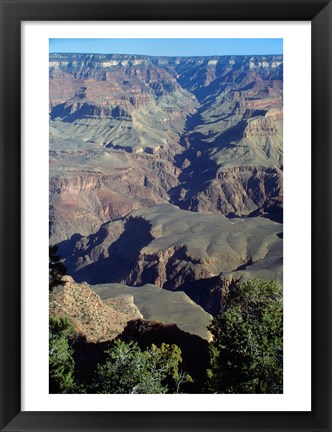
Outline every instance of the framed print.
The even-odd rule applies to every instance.
[[[184,1],[51,1],[1,1],[1,419],[1,430],[189,430],[293,430],[330,431],[331,365],[330,227],[331,63],[331,3],[327,1]],[[45,289],[48,272],[49,290]]]

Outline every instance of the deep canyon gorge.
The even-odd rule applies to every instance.
[[[153,326],[175,324],[180,332],[189,333],[206,341],[211,339],[206,329],[210,318],[222,312],[224,295],[239,281],[254,279],[282,281],[283,235],[283,57],[279,55],[267,56],[158,57],[112,54],[50,54],[49,68],[50,162],[49,194],[50,198],[50,244],[56,245],[70,276],[67,283],[72,289],[51,300],[52,311],[59,308],[73,318],[84,310],[93,321],[96,313],[88,308],[86,300],[92,296],[99,308],[104,325],[90,327],[77,319],[77,327],[91,341],[102,341],[113,338],[122,331],[125,323],[131,320],[144,319]]]

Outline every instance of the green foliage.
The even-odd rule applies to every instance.
[[[213,319],[209,328],[213,335],[214,339],[210,346],[211,367],[208,373],[210,391],[218,393],[282,393],[283,367],[283,341],[282,292],[280,287],[276,282],[270,281],[253,280],[238,284],[232,289],[225,300],[224,309],[221,315]]]
[[[144,352],[148,359],[148,364],[151,371],[156,374],[159,374],[161,382],[165,384],[168,390],[167,393],[179,393],[181,385],[184,383],[192,383],[193,381],[190,375],[179,370],[179,363],[182,363],[181,349],[175,344],[170,345],[163,342],[159,348],[153,344],[150,349]]]
[[[182,361],[180,348],[175,345],[163,344],[159,347],[153,345],[143,352],[135,342],[126,343],[119,340],[114,341],[113,346],[105,352],[107,358],[102,364],[98,364],[95,375],[88,376],[84,385],[78,381],[73,356],[74,351],[71,347],[69,342],[74,332],[71,322],[65,317],[58,318],[51,316],[49,323],[49,373],[50,393],[102,393],[127,394],[134,393],[143,394],[166,393],[179,393],[182,383],[193,382],[188,374],[179,371],[178,366]]]
[[[65,265],[61,262],[61,258],[57,255],[56,256],[57,250],[57,246],[49,246],[49,291],[52,291],[55,287],[61,285],[59,286],[64,285],[63,279],[62,281],[63,276],[67,274],[67,269]]]
[[[49,325],[49,379],[50,393],[77,393],[78,388],[75,382],[75,364],[72,356],[73,351],[68,342],[68,336],[73,333],[73,328],[69,320],[64,317],[59,318],[50,316]]]
[[[178,391],[182,382],[191,381],[188,375],[179,373],[178,366],[182,360],[181,355],[181,350],[175,345],[162,344],[160,348],[152,345],[150,349],[142,352],[136,342],[125,343],[121,341],[117,340],[111,349],[106,352],[107,358],[104,364],[98,365],[94,391],[98,393],[148,394],[167,393],[171,390]]]

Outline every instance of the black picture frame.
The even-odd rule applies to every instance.
[[[1,141],[0,145],[1,211],[0,249],[1,307],[0,387],[1,431],[222,431],[332,431],[331,410],[332,402],[331,383],[332,379],[331,272],[331,220],[331,187],[332,57],[331,52],[332,6],[330,1],[318,0],[139,0],[70,0],[66,1],[46,0],[0,0],[1,28]],[[258,406],[255,412],[130,412],[130,406],[126,412],[21,412],[21,257],[21,190],[21,115],[20,111],[21,53],[21,21],[78,21],[137,20],[181,20],[280,21],[311,21],[312,29],[312,246],[312,410],[308,412],[260,412]]]

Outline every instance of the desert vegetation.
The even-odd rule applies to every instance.
[[[136,342],[126,343],[120,340],[113,341],[104,352],[105,358],[103,362],[97,364],[91,375],[80,379],[80,372],[76,366],[74,358],[75,335],[70,321],[65,318],[51,317],[49,330],[50,334],[50,349],[49,353],[50,363],[49,373],[50,377],[50,393],[77,393],[152,394],[179,393],[184,383],[192,382],[190,375],[180,370],[179,365],[182,361],[180,348],[175,345],[161,344],[160,348],[153,344],[146,350],[141,350]]]
[[[145,349],[139,346],[140,339],[126,342],[126,329],[114,339],[100,343],[89,344],[84,336],[79,334],[68,317],[51,315],[49,327],[50,393],[113,393],[117,394],[208,393],[281,393],[283,386],[283,322],[282,291],[280,285],[273,281],[252,280],[236,284],[225,297],[221,314],[212,318],[209,328],[213,336],[208,346],[208,359],[204,373],[200,372],[197,382],[188,372],[192,367],[193,358],[189,357],[183,362],[181,348],[175,344],[159,343],[152,343]],[[87,352],[93,359],[88,370],[81,367]],[[192,347],[194,351],[201,348],[198,344]],[[192,338],[191,343],[196,343]]]

